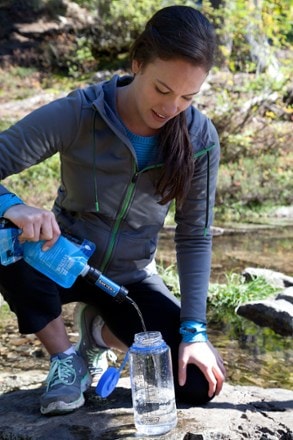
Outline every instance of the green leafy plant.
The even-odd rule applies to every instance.
[[[161,276],[165,283],[175,296],[180,297],[180,291],[179,278],[177,272],[177,268],[175,264],[174,264],[167,266],[162,265],[164,264],[159,264],[158,267],[158,272],[160,276]]]
[[[210,284],[207,304],[208,308],[208,320],[214,327],[222,331],[223,329],[233,338],[237,338],[244,334],[248,334],[251,327],[253,330],[257,327],[248,320],[244,319],[236,314],[235,310],[238,305],[246,302],[265,299],[276,293],[278,290],[270,285],[263,277],[255,277],[251,282],[246,282],[244,277],[235,273],[226,274],[227,284]]]
[[[210,285],[209,289],[208,302],[209,306],[213,308],[215,313],[220,316],[223,314],[230,312],[234,313],[235,308],[240,304],[246,302],[257,300],[265,299],[274,294],[279,290],[272,286],[262,277],[257,277],[248,283],[243,276],[235,273],[226,274],[227,284],[219,284],[215,283]]]
[[[68,73],[70,77],[76,78],[80,77],[81,73],[86,73],[97,63],[93,55],[90,46],[89,48],[88,38],[84,36],[76,38],[76,48],[71,54],[67,61]]]
[[[235,309],[239,304],[250,301],[265,299],[274,294],[279,290],[272,286],[262,277],[255,277],[251,282],[246,282],[244,277],[236,273],[230,273],[226,275],[226,284],[211,283],[209,287],[208,302],[209,310],[213,318],[220,321],[226,316],[235,315]],[[158,266],[158,272],[174,295],[180,298],[180,287],[176,264],[165,266],[161,262]]]
[[[59,176],[59,167],[60,163],[59,156],[56,154],[44,162],[26,169],[20,174],[12,175],[2,181],[9,189],[19,195],[26,203],[34,206],[43,207],[47,209],[51,209],[53,201],[56,195],[56,190],[59,184],[60,179]]]
[[[292,39],[292,25],[293,9],[290,0],[264,0],[261,2],[256,2],[248,0],[234,0],[227,2],[219,2],[219,7],[213,8],[210,1],[203,1],[203,12],[208,15],[215,25],[219,41],[220,57],[221,63],[227,67],[232,71],[252,72],[257,70],[264,71],[271,68],[278,60],[277,51],[282,48],[288,48]]]

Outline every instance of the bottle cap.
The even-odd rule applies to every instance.
[[[117,384],[120,377],[120,370],[117,369],[113,367],[109,367],[103,374],[100,379],[96,387],[96,394],[100,395],[103,399],[104,398],[110,395],[114,390]]]

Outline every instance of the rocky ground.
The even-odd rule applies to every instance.
[[[113,394],[106,399],[101,399],[95,395],[94,388],[87,392],[85,406],[74,413],[63,416],[58,416],[47,418],[39,413],[39,398],[44,389],[39,385],[43,377],[41,373],[35,370],[29,373],[22,373],[11,378],[23,383],[20,390],[9,393],[5,393],[0,396],[0,440],[50,440],[54,438],[61,440],[128,440],[132,439],[141,440],[146,437],[137,436],[134,425],[129,378],[122,378]],[[220,396],[214,399],[208,406],[190,407],[178,405],[178,425],[173,431],[163,436],[156,437],[157,440],[237,440],[241,439],[270,440],[293,440],[293,391],[278,389],[263,389],[255,387],[243,387],[226,384]],[[34,377],[36,388],[29,389]]]
[[[87,392],[85,406],[76,412],[65,416],[47,418],[39,413],[39,398],[43,390],[48,367],[48,358],[34,336],[21,336],[17,334],[15,316],[7,312],[5,316],[5,331],[1,331],[0,354],[0,440],[50,440],[55,437],[59,440],[125,440],[129,439],[143,440],[137,436],[133,422],[133,414],[129,378],[127,374],[122,378],[113,394],[106,399],[99,399],[93,387]],[[265,389],[253,386],[234,386],[228,382],[219,396],[207,406],[193,408],[178,404],[178,427],[167,435],[155,438],[159,440],[239,440],[244,439],[267,440],[293,440],[293,391],[277,388]],[[74,304],[65,307],[63,314],[72,342],[77,341],[77,335],[72,317],[74,310]]]
[[[44,376],[48,369],[48,364],[49,360],[46,352],[42,347],[38,339],[33,335],[20,335],[18,332],[16,319],[14,314],[10,312],[4,313],[1,308],[0,339],[0,371],[9,374],[3,379],[0,374],[0,393],[14,390],[18,390],[21,385],[16,378],[21,376],[22,374],[33,370],[38,371]],[[73,343],[77,342],[78,335],[75,328],[73,318],[75,304],[71,304],[64,307],[63,314],[65,322],[70,338]],[[12,373],[13,380],[9,381],[10,373]],[[35,380],[31,386],[35,386]]]

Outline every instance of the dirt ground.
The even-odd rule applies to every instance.
[[[33,335],[19,335],[16,316],[11,312],[7,312],[7,306],[5,305],[0,310],[0,371],[14,372],[14,373],[32,370],[41,370],[47,372],[49,360],[48,354],[42,346],[39,340]],[[75,303],[64,306],[63,313],[65,323],[70,339],[74,345],[78,339],[78,334],[75,327],[73,317],[76,304]]]

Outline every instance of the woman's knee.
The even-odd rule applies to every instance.
[[[20,333],[34,333],[41,329],[53,319],[60,315],[61,311],[61,305],[59,295],[58,287],[49,279],[33,269],[21,260],[9,266],[0,266],[0,290],[12,311],[17,315]]]
[[[187,377],[186,382],[184,386],[180,386],[178,383],[177,378],[175,378],[175,389],[176,401],[179,403],[183,403],[191,405],[202,405],[208,403],[211,399],[208,394],[209,386],[208,382],[202,372],[194,365],[188,365],[187,370]]]

